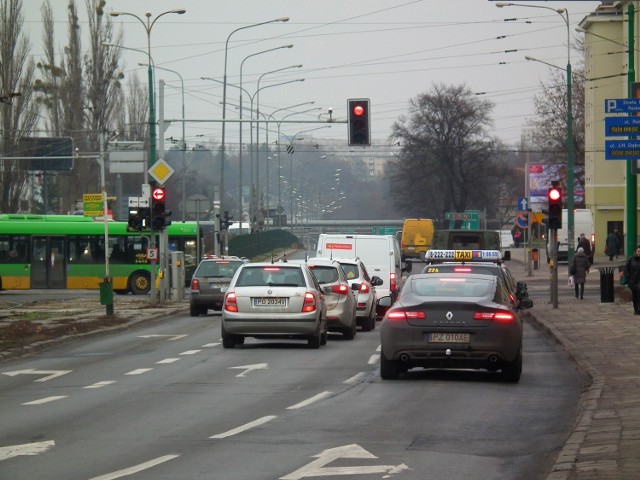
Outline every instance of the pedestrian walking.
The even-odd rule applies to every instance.
[[[589,259],[585,253],[584,248],[579,247],[574,256],[569,271],[569,273],[574,279],[575,297],[583,300],[584,288],[587,274],[591,265]]]
[[[584,233],[581,233],[579,237],[576,250],[580,248],[583,248],[584,252],[587,257],[587,258],[591,258],[591,243],[586,237]]]
[[[618,231],[617,229],[607,235],[605,242],[605,254],[609,256],[609,260],[612,261],[614,256],[617,258],[620,250],[620,243],[619,238]]]
[[[522,231],[521,233],[520,229],[516,229],[514,233],[513,234],[514,241],[514,245],[516,248],[520,246],[520,242],[522,238]]]
[[[628,259],[625,265],[624,272],[624,276],[632,293],[632,300],[635,315],[640,315],[640,245],[637,246],[633,256]]]

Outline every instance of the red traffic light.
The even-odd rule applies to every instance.
[[[550,188],[548,191],[548,196],[549,200],[554,201],[561,199],[561,192],[559,189],[555,188]]]
[[[360,104],[356,104],[353,108],[353,114],[358,117],[363,115],[365,113],[365,109],[364,106]]]
[[[165,191],[164,187],[155,187],[152,191],[152,199],[156,201],[160,201],[161,202],[165,200]]]

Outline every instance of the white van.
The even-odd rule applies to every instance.
[[[389,235],[343,234],[333,233],[335,234],[320,234],[318,240],[317,257],[346,258],[360,258],[371,276],[379,276],[383,282],[381,286],[376,286],[376,290],[378,299],[387,296],[391,297],[392,303],[396,300],[400,290],[401,274],[401,252],[399,242],[395,236]]]
[[[577,248],[577,244],[580,234],[584,233],[591,243],[591,255],[590,260],[593,264],[593,256],[596,248],[595,241],[595,228],[592,214],[589,209],[574,209],[574,253]],[[566,262],[568,259],[568,230],[567,209],[563,209],[562,214],[562,228],[557,230],[558,248],[558,261],[562,261]],[[548,263],[551,257],[551,251],[549,243],[547,242],[546,250]]]

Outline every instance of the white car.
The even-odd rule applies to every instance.
[[[377,276],[370,277],[368,272],[363,262],[358,258],[336,258],[335,260],[339,262],[343,270],[350,285],[359,284],[356,294],[356,319],[357,325],[361,327],[363,331],[370,331],[376,328],[376,314],[377,296],[376,287],[382,285],[382,279]]]

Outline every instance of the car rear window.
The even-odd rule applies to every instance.
[[[310,265],[309,267],[319,284],[324,284],[337,282],[339,278],[338,270],[336,268],[329,266],[324,266]]]
[[[422,273],[455,273],[468,274],[472,273],[487,274],[497,276],[498,272],[496,267],[483,264],[478,264],[469,263],[465,264],[438,264],[428,265],[424,268]]]
[[[426,297],[448,297],[452,298],[469,297],[480,297],[489,296],[493,283],[491,279],[455,277],[433,277],[412,278],[412,290],[416,295]]]
[[[354,264],[346,264],[342,263],[341,266],[344,272],[347,279],[353,279],[358,277],[359,273],[358,266]]]
[[[224,278],[226,277],[231,278],[242,264],[242,262],[222,261],[206,261],[201,264],[196,275],[198,277],[215,277]]]
[[[297,287],[306,286],[302,272],[299,268],[263,267],[246,267],[241,271],[237,282],[237,286],[288,286]]]

